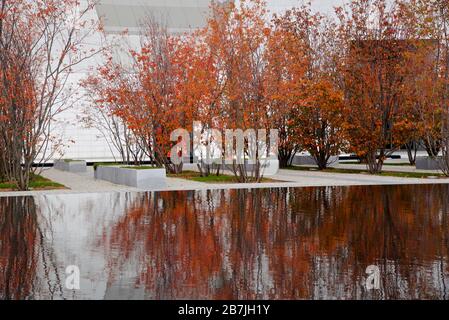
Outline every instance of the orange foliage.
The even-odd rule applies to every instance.
[[[310,3],[288,11],[282,16],[275,19],[276,26],[293,37],[289,42],[295,48],[297,57],[287,69],[296,73],[299,77],[293,78],[292,85],[281,93],[284,97],[293,97],[294,111],[289,123],[296,143],[311,154],[320,169],[325,169],[329,164],[330,157],[339,154],[343,147],[345,136],[343,128],[343,90],[339,82],[341,75],[337,72],[341,58],[341,45],[338,41],[335,33],[336,25],[327,18],[318,13],[313,13]]]
[[[377,173],[381,171],[385,159],[408,141],[410,130],[406,120],[410,110],[405,102],[404,86],[407,76],[416,71],[409,68],[410,56],[414,49],[413,43],[403,38],[401,33],[402,15],[401,7],[396,5],[390,8],[385,0],[373,1],[352,1],[349,6],[350,11],[339,10],[340,27],[339,36],[347,41],[346,52],[341,70],[344,76],[346,101],[345,112],[345,119],[351,150],[367,160],[368,168],[371,173]]]
[[[303,41],[294,34],[294,30],[283,27],[278,20],[275,24],[275,28],[270,37],[267,46],[266,58],[267,60],[267,72],[264,79],[265,83],[265,95],[266,103],[269,105],[271,118],[271,125],[275,128],[279,130],[279,145],[278,149],[280,164],[281,167],[287,167],[294,156],[299,151],[302,141],[296,121],[300,105],[302,104],[306,81],[305,77],[307,60],[305,53]]]

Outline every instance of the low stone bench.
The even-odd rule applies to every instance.
[[[263,176],[273,176],[277,174],[279,170],[279,160],[275,159],[261,159],[260,162],[261,166],[260,170],[263,172]],[[251,171],[255,170],[255,164],[250,162],[246,164],[246,170]]]
[[[417,157],[416,160],[416,169],[421,170],[440,170],[439,160],[437,160],[442,158],[440,157],[436,158],[426,157]]]
[[[308,155],[296,155],[292,161],[292,165],[303,166],[317,166],[317,164],[315,160],[312,156]],[[334,167],[338,165],[339,163],[339,157],[337,156],[331,156],[328,162],[328,166],[330,167]]]
[[[58,170],[65,171],[73,173],[82,173],[87,171],[87,168],[86,161],[80,160],[56,160],[54,163],[54,168]]]
[[[116,166],[99,166],[95,168],[94,175],[96,179],[103,180],[116,184],[124,185],[142,189],[149,189],[166,188],[167,184],[166,177],[166,170],[163,168],[137,169],[139,168],[134,169],[129,167],[125,168]]]

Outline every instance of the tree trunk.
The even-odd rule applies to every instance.
[[[326,170],[328,167],[329,158],[330,158],[327,154],[323,153],[320,152],[314,156],[314,158],[319,170]]]
[[[280,168],[288,168],[291,164],[291,157],[289,156],[279,154],[279,164]]]
[[[406,146],[408,158],[410,165],[413,166],[416,164],[416,160],[418,145],[416,142],[417,141],[412,141],[408,143],[407,142]]]
[[[280,168],[287,168],[291,165],[293,158],[292,160],[293,149],[281,148],[279,148],[278,152],[278,156],[279,164]]]
[[[378,174],[382,172],[383,165],[384,163],[384,159],[382,153],[377,159],[377,151],[372,151],[368,153],[366,157],[367,165],[368,172],[371,174]]]
[[[439,153],[441,149],[441,144],[443,143],[439,140],[437,140],[429,138],[430,139],[424,139],[424,141],[423,143],[425,148],[427,152],[429,157],[433,158],[437,156],[438,156]]]

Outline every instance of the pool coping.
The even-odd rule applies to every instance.
[[[68,189],[52,190],[24,191],[0,192],[0,198],[9,197],[32,196],[71,195],[93,194],[126,193],[166,192],[189,191],[203,191],[226,190],[260,189],[271,189],[294,188],[305,188],[340,187],[373,186],[390,186],[421,185],[449,185],[449,181],[432,181],[417,182],[396,182],[374,183],[363,183],[365,182],[355,183],[327,184],[322,183],[310,184],[304,184],[292,182],[277,183],[245,184],[208,184],[200,187],[196,186],[186,187],[170,188],[142,189],[126,189],[126,185],[122,190],[81,191]]]

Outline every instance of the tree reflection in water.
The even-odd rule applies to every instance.
[[[26,197],[0,198],[0,299],[66,298],[227,299],[448,299],[449,272],[448,268],[449,246],[449,185],[379,186],[284,189],[230,190],[149,193],[47,196],[32,198]],[[65,267],[71,263],[81,267],[81,291],[72,292],[63,288]],[[381,271],[381,291],[365,290],[366,267],[377,264]]]
[[[45,296],[49,298],[63,297],[61,282],[56,266],[53,251],[46,244],[45,232],[47,228],[38,215],[35,200],[31,197],[0,198],[0,299],[33,299],[35,295],[45,291]]]
[[[143,195],[113,228],[108,247],[121,249],[109,254],[109,284],[116,283],[124,272],[137,271],[134,286],[145,288],[145,298],[176,299],[190,298],[275,299],[312,299],[335,298],[388,299],[447,298],[448,270],[448,186],[421,186],[279,189],[162,193]],[[380,266],[382,278],[380,291],[367,292],[364,287],[366,267],[373,264]]]

